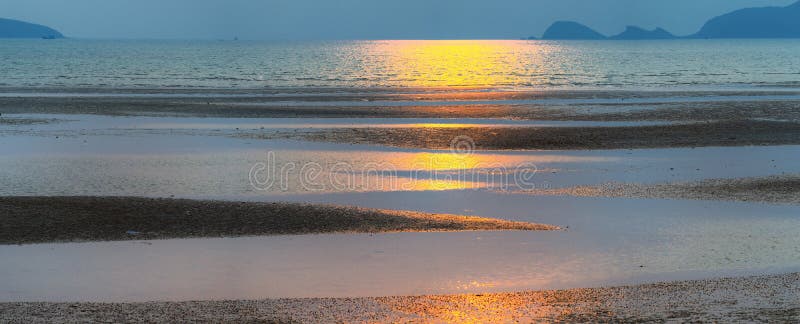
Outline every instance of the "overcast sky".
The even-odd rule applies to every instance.
[[[459,38],[516,38],[533,35],[539,37],[547,26],[557,20],[575,20],[586,24],[605,34],[614,34],[623,30],[626,25],[637,25],[648,28],[663,27],[679,36],[694,33],[710,18],[740,8],[758,6],[782,6],[790,4],[796,0],[440,0],[202,0],[0,0],[0,17],[24,20],[48,25],[71,37],[84,38],[160,38],[225,39],[237,36],[242,39],[436,39]]]

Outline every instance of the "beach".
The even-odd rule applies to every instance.
[[[800,185],[796,174],[755,178],[709,179],[701,181],[644,185],[640,184],[610,183],[594,186],[584,186],[547,190],[531,191],[530,194],[545,195],[561,195],[591,197],[619,197],[642,198],[679,199],[710,200],[718,200],[771,203],[796,204],[800,201],[797,189]]]
[[[56,89],[8,89],[0,98],[0,141],[5,149],[2,158],[2,247],[7,283],[0,285],[0,305],[4,321],[210,321],[320,322],[505,320],[510,321],[790,321],[797,318],[797,182],[800,132],[797,110],[800,97],[792,90],[702,91],[487,91],[483,89],[408,89],[158,90]]]
[[[0,62],[11,74],[0,82],[0,264],[0,322],[790,322],[799,320],[800,218],[800,91],[797,86],[798,43],[788,40],[688,40],[635,42],[483,41],[343,41],[339,42],[117,41],[68,39],[49,42],[10,41],[0,54],[14,59]]]
[[[114,89],[90,88],[5,88],[0,103],[3,112],[9,114],[91,114],[119,116],[286,118],[487,118],[533,120],[632,121],[692,121],[762,119],[798,120],[800,116],[799,93],[791,88],[783,90],[741,90],[655,91],[595,90],[501,91],[479,88],[438,89],[422,88],[324,88],[298,89],[294,88],[237,90],[233,89],[192,89],[134,88]]]
[[[269,134],[237,135],[247,138],[261,139],[284,138],[312,141],[383,145],[405,148],[434,149],[447,149],[452,145],[453,139],[462,136],[469,137],[472,148],[478,150],[515,150],[526,149],[565,150],[588,149],[627,149],[677,147],[783,145],[797,145],[800,141],[800,124],[788,122],[750,121],[734,121],[652,126],[624,127],[558,127],[542,128],[532,127],[524,128],[506,127],[502,128],[482,127],[466,128],[456,127],[438,128],[434,126],[423,129],[403,128],[312,130],[304,132],[280,132]]]
[[[291,299],[185,302],[170,303],[156,302],[127,304],[89,303],[0,303],[4,322],[81,322],[85,321],[148,322],[188,321],[195,322],[313,322],[324,323],[357,322],[466,322],[470,321],[533,322],[663,322],[668,321],[733,322],[794,322],[800,315],[798,273],[786,275],[664,283],[634,286],[495,294],[330,299]]]
[[[0,244],[24,244],[53,242],[143,240],[197,237],[224,237],[243,236],[330,233],[378,233],[412,231],[540,230],[558,230],[556,226],[498,220],[487,218],[399,211],[375,210],[352,207],[273,203],[206,201],[120,197],[2,197],[0,201],[3,226]]]

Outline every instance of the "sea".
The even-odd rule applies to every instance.
[[[0,40],[0,87],[177,88],[254,89],[263,88],[365,88],[378,87],[401,88],[460,87],[523,89],[712,88],[800,88],[800,40],[670,40],[648,41],[547,41],[525,40],[384,40],[279,42],[255,41],[106,40],[65,39],[61,40]]]

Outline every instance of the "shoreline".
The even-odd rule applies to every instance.
[[[524,194],[550,196],[595,197],[618,198],[669,199],[728,201],[769,203],[786,204],[800,204],[800,175],[793,174],[762,177],[711,179],[697,181],[655,184],[619,183],[609,183],[597,186],[580,186],[558,189],[523,191]]]
[[[0,126],[16,126],[35,125],[39,125],[55,123],[61,121],[54,119],[34,118],[30,118],[6,117],[0,116]]]
[[[250,139],[284,139],[351,144],[363,144],[416,149],[450,149],[454,139],[470,138],[469,149],[480,150],[592,150],[730,146],[800,145],[800,123],[765,121],[723,121],[718,122],[639,126],[585,127],[482,127],[370,128],[327,129],[304,131],[251,132],[233,135],[234,137]]]
[[[772,85],[752,84],[745,84],[738,86],[714,85],[700,86],[685,85],[638,87],[571,87],[567,86],[546,88],[506,86],[401,86],[291,86],[235,87],[173,86],[59,86],[55,85],[23,86],[6,85],[0,86],[0,98],[7,94],[73,94],[80,95],[103,94],[250,94],[259,94],[263,95],[276,94],[308,93],[313,94],[390,94],[459,93],[495,93],[518,94],[541,97],[552,96],[558,98],[581,96],[594,98],[603,93],[616,94],[615,98],[622,96],[646,97],[650,95],[693,93],[706,95],[717,94],[742,95],[785,94],[789,93],[800,94],[800,86],[776,84]]]
[[[0,244],[21,244],[67,242],[141,240],[176,238],[217,237],[335,233],[371,233],[500,230],[536,231],[541,230],[559,230],[558,226],[512,221],[482,217],[372,209],[356,207],[291,203],[266,203],[213,201],[155,198],[112,197],[0,197]]]
[[[760,98],[761,94],[754,95],[753,100],[741,100],[741,93],[730,98],[720,97],[705,100],[702,93],[664,93],[658,95],[671,95],[670,99],[663,102],[638,102],[624,99],[645,99],[653,94],[603,92],[579,95],[566,94],[566,98],[548,99],[534,94],[476,93],[458,94],[434,94],[430,97],[404,94],[392,94],[387,98],[365,94],[344,95],[340,94],[259,97],[247,96],[242,97],[217,95],[180,97],[161,96],[157,95],[125,96],[68,97],[35,95],[28,97],[0,96],[0,114],[79,114],[117,116],[250,118],[487,118],[542,121],[659,121],[682,122],[755,119],[800,121],[800,97],[776,99]]]
[[[796,321],[800,315],[800,272],[791,274],[672,282],[613,287],[483,294],[409,296],[366,298],[322,298],[130,303],[55,303],[33,302],[0,303],[0,320],[12,322],[88,321],[143,322],[197,321],[202,322],[235,322],[250,321],[273,322],[374,322],[379,321],[400,322],[415,321],[419,322],[440,321],[449,322],[478,321],[528,322],[539,321],[595,322],[698,321],[722,322],[737,321]]]

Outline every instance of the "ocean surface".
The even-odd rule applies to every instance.
[[[196,88],[372,87],[469,87],[544,89],[701,87],[705,88],[800,87],[800,40],[698,40],[630,41],[371,41],[263,42],[247,41],[132,41],[67,39],[63,40],[1,40],[0,45],[0,87],[67,87],[150,88],[163,87]]]

